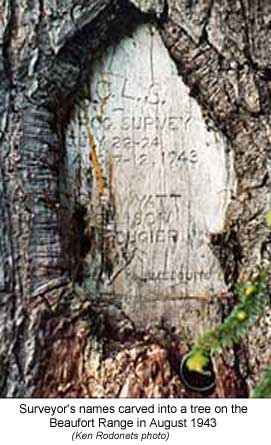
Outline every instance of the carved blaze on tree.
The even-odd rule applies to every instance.
[[[97,0],[90,2],[34,2],[31,7],[16,0],[4,0],[0,11],[1,167],[0,171],[1,249],[0,281],[1,301],[0,323],[1,345],[1,394],[5,396],[174,396],[193,395],[181,383],[178,370],[180,357],[187,351],[199,327],[213,326],[228,313],[233,303],[230,287],[241,277],[246,277],[262,259],[269,256],[270,235],[263,218],[270,205],[270,58],[269,1],[212,1],[150,0]],[[131,80],[131,66],[140,67],[130,55],[139,56],[128,41],[132,30],[134,43],[140,45],[140,39],[159,45],[152,67],[161,84],[165,84],[165,69],[176,79],[164,90],[140,81],[140,89],[133,82],[130,97],[147,97],[141,117],[150,129],[136,135],[148,138],[149,150],[140,152],[144,170],[136,161],[123,166],[124,141],[133,146],[131,117],[139,116],[140,106],[128,105],[120,120],[114,120],[115,132],[110,135],[120,144],[119,152],[113,151],[104,125],[99,133],[92,121],[104,122],[103,117],[113,118],[113,106],[120,106],[119,82],[113,82],[114,98],[102,91],[95,104],[95,93],[86,98],[85,90],[91,91],[108,68],[110,51],[128,48],[127,65],[123,64],[120,82]],[[214,363],[217,396],[245,396],[269,363],[269,310],[238,347],[223,353]],[[131,275],[122,276],[133,245],[124,239],[132,229],[124,218],[122,198],[128,201],[137,190],[139,200],[149,193],[174,195],[189,180],[192,188],[174,208],[182,210],[191,203],[190,210],[182,215],[186,229],[176,230],[179,220],[173,213],[150,231],[150,220],[142,222],[141,235],[134,245],[142,254],[130,266]],[[200,241],[206,263],[212,258],[214,274],[194,286],[173,274],[164,278],[178,264],[198,265],[197,252]],[[187,115],[192,122],[184,149],[190,166],[175,166],[180,137],[185,137],[184,123],[166,119]],[[148,267],[159,272],[162,283],[147,274],[138,276],[143,254]],[[216,134],[216,157],[206,154],[205,145]],[[189,216],[195,221],[195,246],[189,247],[188,229],[192,227]],[[179,246],[168,251],[165,247],[185,233]],[[80,152],[79,167],[71,167],[69,162]],[[206,207],[196,199],[206,189]],[[171,265],[169,270],[160,270],[160,259]],[[225,186],[223,202],[218,199],[219,186]],[[153,205],[157,225],[157,214],[163,213],[157,203]],[[190,147],[191,139],[197,130],[200,138]],[[150,246],[150,232],[155,232],[156,244]],[[188,112],[180,109],[185,100],[191,108]],[[202,180],[209,172],[209,190]],[[164,151],[161,138],[166,137],[167,146]],[[113,237],[104,236],[111,226]],[[155,249],[159,241],[162,245],[159,253]],[[211,130],[208,134],[202,116]],[[144,211],[138,217],[145,218],[148,212]],[[163,69],[155,71],[158,62]],[[162,159],[172,152],[170,160]],[[187,259],[192,248],[193,259]],[[158,130],[161,137],[155,144]],[[195,272],[207,273],[201,268]]]

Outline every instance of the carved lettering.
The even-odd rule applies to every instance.
[[[162,43],[158,32],[153,34],[146,25],[135,32],[133,39],[125,39],[113,48],[109,48],[102,63],[98,59],[90,80],[92,100],[88,105],[89,120],[79,139],[78,148],[86,160],[87,169],[92,169],[91,179],[82,180],[82,197],[88,194],[99,240],[93,248],[98,250],[95,260],[93,250],[89,268],[96,273],[99,263],[103,280],[100,291],[139,302],[176,300],[190,297],[207,298],[224,290],[225,285],[221,268],[209,245],[209,234],[223,231],[225,213],[234,183],[231,155],[222,136],[208,132],[199,107],[188,91]],[[92,135],[96,153],[95,163],[89,159],[89,131]],[[85,125],[84,113],[79,111],[78,121]],[[104,256],[111,260],[111,267],[104,271],[106,263]],[[101,194],[101,181],[104,189]],[[133,45],[134,38],[138,43]],[[129,306],[124,309],[129,312]]]

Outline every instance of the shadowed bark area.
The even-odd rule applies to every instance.
[[[200,105],[208,123],[224,133],[232,147],[235,158],[234,164],[238,182],[236,195],[232,199],[227,211],[227,223],[223,233],[214,234],[210,241],[224,271],[227,284],[232,286],[239,277],[246,277],[262,259],[270,257],[270,233],[264,222],[264,215],[270,207],[270,65],[269,50],[270,30],[266,19],[270,7],[268,1],[204,1],[188,5],[184,0],[169,0],[165,5],[160,1],[134,1],[96,0],[92,2],[29,1],[3,0],[0,12],[0,139],[1,146],[0,195],[1,226],[0,231],[0,337],[0,390],[2,396],[17,396],[174,397],[201,396],[185,389],[179,378],[179,361],[192,342],[191,334],[172,332],[168,326],[155,327],[147,332],[137,330],[129,318],[116,306],[92,300],[84,289],[78,285],[78,275],[73,272],[79,255],[83,261],[86,238],[82,237],[84,212],[74,215],[72,224],[67,229],[67,211],[61,198],[60,171],[65,153],[64,136],[70,110],[87,75],[92,58],[111,41],[119,39],[140,22],[157,19],[163,40],[181,75]],[[253,328],[241,346],[225,353],[215,363],[217,385],[212,397],[245,396],[270,362],[270,314],[268,308],[265,317]],[[224,298],[205,303],[204,314],[211,326],[227,315],[233,303],[231,291]]]

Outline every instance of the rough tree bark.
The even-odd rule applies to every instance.
[[[63,190],[63,180],[66,151],[65,136],[74,105],[87,79],[91,63],[112,41],[118,41],[140,23],[155,22],[165,45],[180,75],[199,104],[208,124],[225,137],[233,154],[237,184],[235,193],[228,206],[223,230],[210,236],[210,245],[223,270],[225,283],[230,286],[240,277],[246,277],[262,259],[270,256],[270,234],[263,217],[270,206],[270,165],[271,149],[270,95],[271,83],[270,72],[271,7],[268,0],[201,0],[190,2],[183,0],[110,0],[76,1],[0,0],[0,137],[1,149],[0,194],[1,227],[0,236],[0,305],[0,390],[2,396],[134,396],[198,396],[182,386],[178,373],[179,359],[188,349],[198,325],[213,326],[227,314],[234,302],[230,291],[218,296],[210,295],[205,301],[187,298],[185,309],[191,316],[191,329],[182,329],[182,317],[175,332],[169,320],[164,324],[137,327],[116,304],[102,300],[84,285],[83,261],[91,249],[91,240],[86,229],[87,207],[71,208]],[[211,396],[246,396],[263,371],[270,363],[270,312],[268,308],[265,315],[237,348],[224,352],[215,364],[217,386]]]

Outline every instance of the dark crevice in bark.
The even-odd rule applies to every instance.
[[[88,233],[87,226],[85,221],[87,213],[87,211],[85,207],[77,205],[73,214],[71,224],[71,229],[69,230],[69,234],[71,243],[70,248],[66,251],[72,252],[72,256],[74,259],[74,266],[76,269],[72,273],[74,281],[81,285],[82,285],[84,277],[84,261],[87,254],[90,250],[92,245],[93,234]]]
[[[217,257],[221,265],[224,275],[225,283],[228,285],[234,285],[237,281],[239,276],[240,266],[242,263],[242,250],[238,238],[237,233],[233,230],[224,233],[210,234],[210,245],[213,251]]]
[[[3,58],[0,59],[3,64],[5,78],[5,82],[8,86],[9,90],[11,91],[13,87],[12,78],[13,78],[12,73],[12,64],[11,62],[9,53],[12,31],[14,24],[14,19],[15,13],[14,6],[15,8],[14,1],[10,0],[8,8],[9,8],[9,10],[8,15],[9,15],[7,24],[4,33],[3,40],[3,44],[2,48]]]
[[[249,397],[249,388],[247,382],[248,373],[247,370],[248,369],[244,370],[244,366],[241,362],[240,356],[244,357],[246,351],[243,345],[241,344],[239,345],[234,345],[233,351],[234,355],[234,368],[236,376],[240,386],[240,392],[239,397],[245,398]]]

